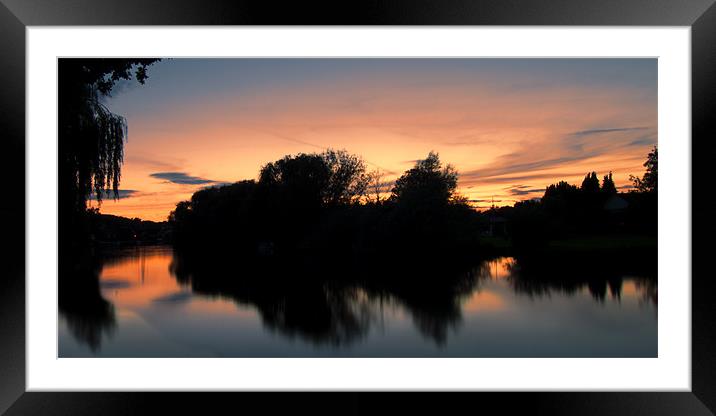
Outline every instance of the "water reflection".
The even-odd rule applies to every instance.
[[[531,297],[538,296],[548,296],[555,292],[570,295],[586,290],[596,302],[604,303],[608,298],[619,301],[624,293],[631,297],[637,296],[643,301],[657,305],[657,285],[655,265],[657,258],[641,258],[637,260],[621,258],[597,258],[589,256],[573,257],[541,257],[539,258],[521,258],[519,262],[510,259],[504,263],[511,285],[516,292],[525,294]]]
[[[656,320],[657,286],[655,272],[631,262],[602,262],[586,269],[584,259],[517,259],[506,257],[487,260],[468,270],[445,266],[438,270],[424,266],[411,268],[388,266],[369,271],[327,264],[323,267],[265,261],[243,262],[223,256],[209,258],[177,253],[166,247],[142,247],[115,251],[99,265],[86,269],[82,279],[61,279],[60,313],[66,325],[60,327],[60,356],[395,356],[656,356]],[[552,337],[539,343],[535,337]],[[584,334],[575,340],[575,331]]]
[[[100,349],[103,336],[111,336],[116,325],[113,305],[100,294],[100,274],[103,266],[98,262],[89,260],[84,262],[72,262],[73,266],[66,268],[64,272],[59,275],[58,309],[61,317],[65,319],[69,331],[74,337],[88,346],[93,353]]]
[[[461,322],[461,306],[463,299],[478,290],[480,280],[490,275],[486,263],[474,269],[465,271],[450,270],[410,269],[397,270],[386,265],[379,271],[363,272],[351,269],[302,267],[294,263],[255,262],[238,264],[174,254],[170,268],[179,283],[190,286],[192,293],[217,298],[228,298],[239,304],[256,308],[265,327],[288,337],[298,337],[315,344],[345,345],[360,341],[368,332],[370,327],[384,317],[385,306],[390,305],[391,309],[398,308],[411,317],[420,333],[437,344],[444,344],[447,338],[448,329],[456,327]]]

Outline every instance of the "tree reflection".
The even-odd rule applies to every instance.
[[[449,329],[458,327],[462,319],[461,301],[476,290],[480,279],[490,275],[487,265],[467,270],[436,270],[429,268],[418,269],[414,267],[397,268],[386,265],[368,272],[359,268],[350,268],[327,264],[322,267],[302,265],[298,262],[282,262],[278,264],[266,262],[231,262],[218,260],[214,255],[208,262],[206,257],[194,254],[175,252],[170,269],[180,283],[190,285],[195,293],[232,299],[241,304],[255,306],[265,327],[290,338],[297,337],[316,344],[348,345],[364,338],[372,325],[380,321],[381,307],[384,303],[397,304],[407,311],[421,334],[439,345],[445,345]]]
[[[69,331],[77,340],[89,347],[92,352],[96,352],[100,349],[103,335],[111,335],[116,328],[115,314],[113,305],[101,296],[99,277],[103,266],[95,257],[87,256],[74,256],[60,260],[58,287],[58,303],[60,315],[66,320]]]
[[[635,285],[636,287],[642,295],[640,300],[645,303],[650,303],[654,305],[658,305],[658,286],[656,280],[640,278],[635,280]]]
[[[571,295],[586,290],[596,302],[604,302],[608,295],[619,302],[622,295],[624,282],[627,277],[634,281],[638,292],[642,294],[642,299],[656,306],[657,302],[656,290],[657,286],[656,261],[651,255],[647,255],[630,258],[615,255],[606,259],[598,255],[558,255],[534,257],[520,257],[514,262],[507,264],[509,282],[516,292],[533,297],[549,296],[553,291]],[[636,278],[628,276],[641,276]]]
[[[620,300],[625,292],[655,306],[658,298],[655,270],[644,268],[640,261],[615,259],[600,263],[593,257],[500,258],[478,261],[478,266],[466,269],[439,259],[422,260],[400,265],[393,261],[363,265],[359,263],[347,264],[340,260],[323,259],[309,263],[302,257],[279,259],[272,257],[247,259],[231,253],[203,252],[185,252],[174,250],[168,272],[182,285],[188,286],[194,294],[229,300],[256,309],[264,328],[288,339],[296,339],[322,346],[345,347],[364,341],[371,330],[382,325],[387,313],[405,313],[421,336],[440,348],[447,345],[451,334],[462,327],[466,301],[474,298],[490,279],[502,279],[516,293],[534,297],[549,296],[553,293],[572,295],[586,292],[598,303],[607,299]],[[99,276],[103,268],[144,255],[144,249],[114,250],[112,256],[89,256],[103,260],[64,262],[73,266],[60,277],[60,312],[67,321],[70,334],[95,352],[101,348],[103,338],[112,334],[116,327],[114,306],[102,297]],[[623,276],[644,276],[637,278]]]

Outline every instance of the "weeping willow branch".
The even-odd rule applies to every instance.
[[[114,85],[120,80],[135,80],[142,85],[148,77],[146,67],[155,63],[158,59],[137,58],[133,59],[107,58],[61,58],[58,65],[59,153],[59,196],[60,210],[69,219],[79,219],[86,210],[88,201],[94,199],[101,204],[103,198],[113,195],[114,199],[119,199],[119,187],[124,156],[123,147],[127,137],[127,122],[125,118],[112,112],[101,101],[111,95]]]
[[[70,138],[74,146],[76,156],[73,162],[76,174],[75,183],[78,190],[78,196],[84,200],[94,197],[100,205],[104,195],[112,193],[115,200],[119,196],[118,190],[121,177],[121,167],[124,159],[123,146],[127,136],[127,123],[125,118],[110,111],[99,99],[99,94],[96,87],[92,86],[87,89],[87,97],[80,103],[77,114],[77,124]]]

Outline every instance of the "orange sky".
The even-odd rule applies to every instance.
[[[642,175],[645,157],[657,140],[657,60],[653,59],[173,59],[150,66],[148,82],[142,87],[126,81],[119,84],[107,104],[111,110],[128,118],[128,135],[121,181],[122,199],[104,201],[100,209],[104,213],[163,221],[178,201],[189,198],[194,191],[213,184],[257,177],[260,166],[288,154],[322,151],[327,148],[343,149],[362,156],[370,169],[382,168],[390,181],[432,150],[459,170],[459,191],[470,198],[476,207],[511,204],[519,200],[542,196],[544,186],[563,179],[578,185],[586,172],[594,170],[601,176],[612,170],[617,186],[627,185],[629,174]]]

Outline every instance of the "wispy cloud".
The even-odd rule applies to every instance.
[[[545,192],[545,188],[532,188],[522,185],[513,187],[507,189],[507,193],[512,196],[523,196],[533,194],[541,194]]]
[[[459,181],[462,185],[471,184],[501,184],[537,180],[547,180],[549,181],[557,179],[561,177],[570,177],[584,175],[584,172],[560,172],[559,175],[552,173],[543,173],[531,174],[527,173],[518,175],[504,176],[478,177],[480,176],[475,177],[468,175],[460,175]]]
[[[409,159],[411,160],[406,160],[399,162],[402,164],[414,165],[422,160],[418,159]]]
[[[217,187],[221,187],[234,184],[234,182],[227,182],[223,181],[225,182],[215,182],[209,185],[200,188],[203,190],[204,189],[208,189]]]
[[[654,136],[650,135],[640,137],[633,140],[627,145],[632,146],[637,146],[652,145],[656,144],[656,140]]]
[[[608,133],[621,132],[633,131],[642,130],[646,130],[648,127],[627,127],[623,128],[604,128],[583,130],[570,133],[571,136],[579,136],[577,137],[592,135]]]
[[[562,166],[569,163],[590,158],[595,155],[587,153],[576,155],[566,155],[562,157],[531,161],[527,161],[528,155],[518,152],[505,155],[499,158],[497,162],[488,167],[464,172],[460,175],[460,179],[468,181],[475,179],[485,181],[495,178],[495,182],[510,182],[516,178],[529,177],[535,179],[534,175],[527,174],[530,172],[558,167]],[[522,174],[508,178],[498,178],[510,174]]]
[[[499,203],[504,201],[500,199],[499,199],[469,199],[468,201],[472,203]]]
[[[484,135],[472,133],[457,135],[456,137],[448,139],[442,142],[443,145],[450,146],[473,146],[485,144],[490,142],[490,137]]]
[[[654,132],[641,133],[634,137],[628,132],[648,130],[648,127],[613,127],[575,131],[570,133],[548,137],[537,140],[525,139],[516,150],[498,157],[485,167],[461,172],[460,179],[463,185],[474,184],[527,182],[538,179],[555,179],[579,173],[566,173],[566,169],[573,169],[573,166],[601,158],[607,155],[619,155],[629,151],[630,147],[652,144],[657,140]],[[517,196],[522,191],[515,189],[510,195]],[[600,138],[591,138],[592,135],[600,135]],[[621,162],[614,157],[615,164]],[[553,171],[548,173],[543,171]]]
[[[139,154],[134,154],[128,156],[125,160],[126,163],[129,163],[149,167],[155,169],[160,169],[168,171],[175,170],[179,168],[179,161],[171,161],[161,160]]]
[[[217,181],[189,175],[185,172],[157,172],[149,175],[149,176],[157,179],[161,179],[172,183],[186,185],[197,185],[210,184],[217,183]]]
[[[122,189],[118,190],[116,196],[113,190],[106,190],[102,192],[102,197],[104,200],[115,199],[125,199],[130,198],[136,196],[140,193],[138,190],[133,190]]]

